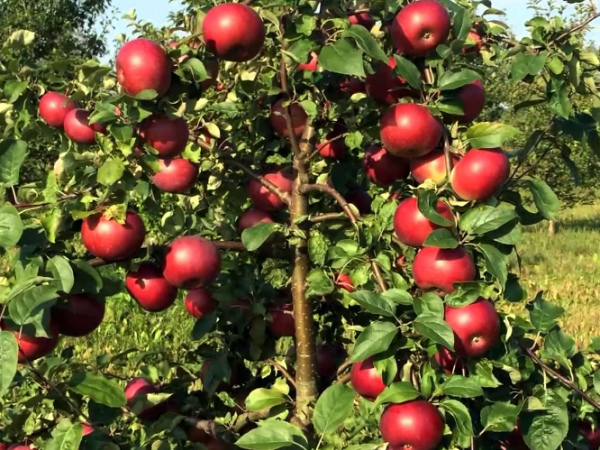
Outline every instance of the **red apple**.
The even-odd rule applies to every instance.
[[[446,347],[440,347],[438,352],[434,356],[435,361],[439,366],[447,375],[454,374],[462,374],[463,369],[465,368],[464,361],[451,352]]]
[[[363,397],[372,400],[376,399],[379,394],[384,391],[386,387],[381,374],[379,374],[373,363],[372,357],[362,361],[356,362],[352,365],[351,372],[351,380],[352,386],[357,393]]]
[[[366,89],[365,83],[360,80],[355,78],[347,79],[339,83],[339,87],[342,92],[352,95],[358,93],[364,93]]]
[[[4,322],[0,322],[0,329],[8,331],[12,331],[18,343],[19,350],[18,355],[18,362],[21,363],[32,362],[49,354],[56,348],[59,337],[58,325],[52,320],[50,324],[49,338],[30,336],[18,330],[20,329],[12,330],[5,326]]]
[[[500,443],[500,450],[529,450],[529,448],[526,444],[517,426],[514,431],[511,432],[504,441]],[[590,447],[590,450],[597,450],[599,447]]]
[[[203,38],[208,50],[214,54],[220,59],[237,62],[242,62],[250,60],[259,54],[264,44],[266,32],[264,25],[259,15],[250,7],[240,3],[225,3],[212,7],[204,18],[202,25]]]
[[[311,52],[310,56],[310,60],[306,63],[299,64],[297,67],[298,72],[299,71],[304,71],[315,72],[318,68],[318,54],[315,52]]]
[[[600,431],[598,428],[592,429],[592,425],[586,421],[580,421],[577,423],[577,427],[580,433],[587,439],[590,450],[596,450],[600,449]]]
[[[380,132],[383,145],[389,152],[398,157],[410,158],[423,156],[434,150],[439,143],[442,136],[442,127],[440,123],[429,111],[424,105],[404,103],[395,105],[386,111],[382,118]]]
[[[188,191],[195,185],[198,174],[198,168],[188,160],[183,158],[176,158],[172,159],[159,160],[159,170],[152,178],[153,184],[163,191],[173,193],[184,193]]]
[[[268,325],[270,332],[276,337],[295,336],[295,321],[293,313],[293,304],[284,304],[282,305],[276,305],[271,307],[267,310],[271,315],[271,320]]]
[[[409,174],[409,164],[408,160],[394,156],[381,146],[372,146],[366,150],[363,160],[363,166],[368,179],[375,184],[383,186],[388,186],[399,180],[406,179]]]
[[[471,201],[482,201],[493,195],[508,179],[510,170],[510,165],[507,155],[500,149],[472,149],[457,163],[452,172],[451,177],[452,188],[461,199]]]
[[[13,444],[0,442],[0,450],[8,450],[11,446],[15,446]]]
[[[438,186],[446,182],[447,178],[445,157],[443,149],[437,149],[424,156],[410,159],[410,168],[413,178],[419,183],[423,183],[428,179],[432,180]],[[459,155],[453,154],[451,156],[452,167],[454,167],[460,159]]]
[[[425,56],[446,40],[449,34],[451,25],[450,17],[445,7],[439,2],[435,0],[418,0],[403,7],[393,21],[390,31],[393,43],[398,53],[410,56]]]
[[[394,217],[394,226],[395,232],[400,241],[406,245],[414,247],[421,247],[431,232],[442,227],[435,224],[425,217],[418,208],[418,201],[416,197],[412,197],[401,202],[396,210]],[[437,212],[444,217],[454,222],[454,218],[452,210],[448,204],[438,200],[436,207]],[[452,228],[451,224],[448,228]]]
[[[327,134],[324,141],[318,146],[320,155],[326,158],[339,160],[345,155],[348,150],[343,134],[347,131],[346,125],[341,122],[337,122],[332,131]]]
[[[343,273],[338,275],[335,281],[335,284],[337,288],[346,290],[346,291],[350,293],[355,292],[355,286],[354,286],[350,276],[347,274]]]
[[[347,354],[343,347],[337,345],[323,344],[316,347],[316,370],[319,377],[326,379],[330,379],[336,375],[338,367],[343,363],[347,356]]]
[[[500,337],[500,324],[498,315],[493,304],[485,299],[480,298],[475,302],[465,307],[455,308],[448,306],[445,307],[445,320],[453,330],[455,338],[455,349],[458,355],[465,357],[478,357],[482,356],[495,346]]]
[[[168,283],[174,286],[181,287],[188,289],[193,289],[207,285],[213,282],[219,274],[221,269],[221,256],[217,247],[210,241],[201,237],[195,236],[187,236],[176,239],[166,247],[163,274]]]
[[[280,100],[273,104],[269,118],[274,131],[281,137],[289,137],[290,135],[284,113],[285,109],[283,105],[284,101]],[[292,127],[295,136],[297,137],[301,136],[306,126],[308,119],[308,117],[304,109],[297,103],[292,103],[289,105],[291,112]]]
[[[473,281],[477,275],[477,271],[473,259],[470,254],[460,247],[455,249],[443,249],[432,247],[428,247],[420,250],[414,260],[413,269],[413,275],[416,285],[423,290],[438,289],[445,293],[449,293],[455,290],[454,283]]]
[[[94,144],[96,141],[96,132],[104,132],[104,128],[99,124],[94,123],[91,126],[88,121],[90,113],[83,109],[72,109],[66,114],[63,125],[65,133],[68,138],[73,141],[82,144]]]
[[[83,427],[83,431],[82,435],[85,436],[92,434],[95,430],[93,427],[87,424],[83,423],[82,425]]]
[[[16,445],[10,445],[12,446],[8,447],[8,450],[32,450],[32,448],[28,445],[14,444]]]
[[[464,86],[459,90],[459,98],[463,105],[464,115],[457,117],[461,123],[467,123],[472,121],[478,117],[484,109],[485,103],[485,92],[483,84],[481,80],[476,80],[471,83]]]
[[[372,212],[371,206],[372,200],[371,196],[363,189],[355,189],[348,192],[344,197],[347,202],[354,205],[358,210],[361,215],[366,215]]]
[[[467,44],[473,44],[463,48],[462,51],[463,54],[479,54],[483,46],[482,38],[476,30],[471,30],[468,35],[467,40]]]
[[[444,422],[437,408],[427,401],[418,400],[400,404],[391,404],[385,410],[380,419],[380,428],[383,441],[390,443],[390,448],[397,449],[432,450],[437,449],[443,438]]]
[[[199,288],[188,291],[188,292],[185,298],[185,308],[192,316],[198,319],[214,311],[217,306],[217,302],[212,297],[209,291],[204,288]]]
[[[135,378],[128,382],[125,388],[125,395],[128,407],[131,408],[135,405],[136,399],[145,397],[150,394],[155,394],[159,393],[158,388],[148,380],[144,378]],[[143,409],[138,415],[142,420],[154,420],[164,413],[166,404],[162,403]]]
[[[107,261],[116,261],[126,259],[134,255],[141,247],[144,241],[146,232],[143,221],[137,213],[128,210],[125,218],[125,222],[122,224],[113,219],[107,219],[100,212],[87,217],[83,221],[81,232],[83,243],[88,251],[95,256]]]
[[[184,119],[180,118],[171,119],[166,116],[153,115],[144,121],[142,125],[143,133],[143,137],[149,145],[157,151],[160,158],[173,158],[181,154],[185,149],[187,145],[189,137],[189,131],[187,123]]]
[[[60,303],[52,308],[52,320],[57,324],[59,333],[63,335],[75,337],[80,337],[88,335],[98,328],[102,322],[105,312],[105,303],[86,294],[80,294],[78,295],[67,295],[64,303]]]
[[[254,206],[258,209],[267,212],[281,210],[286,206],[284,202],[280,200],[277,196],[264,187],[258,180],[252,179],[248,185],[248,194]],[[263,175],[264,178],[277,186],[283,191],[291,195],[293,184],[293,180],[290,174],[284,171],[279,171],[268,173]]]
[[[272,219],[267,213],[255,208],[250,208],[241,215],[238,221],[238,229],[240,233],[246,229],[251,228],[255,226],[259,223],[273,223]]]
[[[378,62],[379,66],[375,73],[367,75],[365,85],[366,91],[377,103],[391,105],[397,102],[400,98],[414,95],[404,79],[394,74],[394,69],[397,64],[394,57],[390,55],[388,63]]]
[[[47,124],[53,127],[59,128],[63,126],[67,114],[72,110],[76,109],[76,104],[66,96],[57,92],[50,91],[43,95],[39,104],[39,115]]]
[[[140,264],[137,270],[131,270],[126,274],[125,284],[126,288],[129,293],[144,310],[152,312],[159,312],[168,309],[175,301],[177,297],[178,289],[168,283],[162,275],[160,269],[151,263],[145,262]]]
[[[348,16],[349,22],[353,25],[360,25],[364,27],[368,30],[371,30],[375,24],[375,20],[372,17],[369,11],[363,11],[368,8],[368,4],[358,6],[357,10],[364,10],[358,13],[354,13]]]
[[[128,42],[119,50],[116,60],[116,66],[117,80],[127,94],[131,96],[135,96],[145,90],[154,90],[160,95],[164,95],[169,90],[171,82],[171,62],[163,48],[154,41],[147,39],[139,38]]]

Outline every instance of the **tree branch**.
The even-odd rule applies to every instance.
[[[275,367],[290,383],[295,388],[293,389],[297,389],[295,378],[286,370],[283,366],[273,359],[268,359],[267,362]]]
[[[48,206],[52,206],[62,202],[74,199],[90,191],[85,191],[76,193],[69,194],[60,198],[55,202],[30,203],[22,203],[17,201],[15,196],[15,202],[14,207],[19,210],[30,208],[40,208]]]
[[[286,123],[293,154],[300,155],[300,149],[294,130],[293,124],[290,103],[287,106],[283,108],[284,116]],[[286,67],[284,58],[282,56],[280,63],[279,75],[280,79],[281,88],[284,94],[284,100],[290,102],[291,98],[288,82],[287,68]]]
[[[376,260],[375,259],[371,259],[371,264],[373,271],[374,276],[376,280],[380,290],[382,293],[387,291],[387,286],[383,278],[380,267]]]
[[[559,36],[555,39],[555,43],[560,41],[581,30],[591,23],[591,22],[600,17],[600,13],[596,12],[589,17],[583,22],[573,27]]]
[[[317,192],[321,192],[326,194],[335,199],[351,222],[355,225],[359,218],[354,214],[348,203],[338,191],[331,187],[326,185],[320,184],[307,184],[301,187],[301,192],[304,193]]]
[[[343,219],[347,219],[347,215],[343,212],[331,212],[333,213],[328,213],[320,214],[309,216],[309,220],[314,223],[318,223]]]

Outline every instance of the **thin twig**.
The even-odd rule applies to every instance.
[[[351,222],[355,225],[359,218],[355,215],[348,203],[344,198],[338,191],[331,187],[323,184],[309,184],[302,186],[301,193],[321,192],[326,194],[335,199],[340,206],[348,217]]]
[[[295,388],[293,389],[297,389],[295,378],[286,370],[283,366],[273,359],[268,359],[267,362],[276,368],[290,383]]]
[[[562,34],[555,39],[555,42],[559,42],[564,39],[573,34],[581,30],[591,23],[591,22],[600,17],[600,13],[595,13],[592,15],[583,22],[582,23],[575,26]]]
[[[294,130],[292,117],[290,103],[287,106],[283,108],[283,113],[286,123],[293,154],[298,155],[300,154],[300,149]],[[282,57],[281,59],[279,72],[280,82],[285,101],[290,102],[291,98],[288,82],[287,68],[286,67],[284,58]]]
[[[322,142],[317,145],[314,150],[308,157],[308,159],[312,159],[315,155],[319,153],[321,149],[334,142],[345,137],[343,133],[341,134],[336,136],[332,138]]]
[[[373,270],[373,273],[378,285],[380,290],[382,293],[387,291],[387,286],[383,278],[380,267],[376,260],[375,259],[371,259],[371,266]]]
[[[347,219],[347,217],[345,213],[341,212],[331,212],[333,213],[328,213],[320,214],[309,216],[309,221],[313,222],[314,223],[318,223],[343,219]]]
[[[350,362],[350,359],[348,359],[342,363],[338,368],[337,370],[337,374],[340,375],[349,367],[352,365],[352,362]]]
[[[38,208],[55,205],[58,203],[76,198],[90,191],[89,191],[84,191],[72,194],[69,194],[60,198],[55,202],[30,203],[17,203],[13,206],[18,210],[30,208]]]
[[[345,384],[351,381],[351,373],[349,372],[342,375],[335,380],[335,383],[341,384]]]

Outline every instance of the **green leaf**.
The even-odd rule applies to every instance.
[[[492,245],[488,244],[481,244],[478,248],[483,254],[485,259],[487,271],[499,281],[504,290],[508,276],[508,261],[506,256],[502,252]]]
[[[34,32],[26,30],[17,30],[12,33],[4,44],[4,47],[9,47],[18,48],[25,47],[31,45],[34,41],[36,36]]]
[[[560,203],[558,198],[551,188],[542,180],[527,180],[526,183],[533,196],[535,204],[540,214],[547,220],[555,220],[560,207]]]
[[[287,402],[289,398],[280,391],[275,389],[258,388],[260,389],[253,390],[248,396],[246,400],[246,408],[250,411],[259,411],[279,405]]]
[[[461,216],[459,224],[461,229],[469,234],[478,235],[482,235],[497,230],[508,223],[518,218],[518,215],[514,209],[499,207],[494,207],[486,205],[480,205],[469,210]]]
[[[321,434],[326,434],[335,432],[340,425],[348,418],[352,411],[355,393],[353,389],[346,385],[337,383],[331,386],[323,392],[316,403],[312,421],[317,432]]]
[[[388,62],[388,57],[371,33],[364,27],[360,25],[353,25],[343,33],[342,37],[348,37],[354,39],[360,49],[362,49],[366,54],[387,64]]]
[[[462,69],[455,71],[448,71],[443,74],[440,78],[438,82],[438,88],[442,91],[453,90],[464,86],[471,83],[476,80],[481,80],[481,75],[474,71],[470,69]]]
[[[468,437],[473,436],[473,430],[471,417],[469,411],[464,404],[456,400],[446,399],[439,405],[452,416],[455,420],[458,432],[464,436]]]
[[[290,423],[279,420],[269,420],[261,423],[259,427],[252,430],[242,436],[235,444],[243,449],[256,450],[274,450],[288,447],[308,449],[308,442],[300,429]]]
[[[557,320],[566,312],[562,307],[546,301],[538,294],[533,302],[528,306],[531,324],[535,327],[536,331],[543,333],[547,333],[558,324]]]
[[[350,294],[351,297],[367,311],[373,314],[393,318],[395,317],[396,304],[391,300],[376,293],[370,291],[362,290]]]
[[[311,261],[315,264],[322,267],[325,263],[328,249],[328,244],[326,239],[324,235],[320,232],[312,231],[308,240],[308,250]]]
[[[193,75],[195,81],[200,82],[207,80],[211,78],[206,69],[204,65],[199,59],[195,58],[189,58],[184,62],[183,67],[190,69]]]
[[[120,180],[124,174],[125,168],[123,160],[119,158],[111,158],[106,161],[99,169],[97,175],[97,181],[101,184],[105,186],[110,186]]]
[[[25,159],[27,151],[27,143],[20,140],[6,140],[0,143],[0,183],[5,184],[8,186],[16,186],[19,182],[19,176],[21,167]]]
[[[100,374],[94,374],[87,372],[79,372],[74,374],[68,382],[69,387],[74,391],[84,396],[88,396],[97,403],[116,408],[125,406],[126,402],[124,391],[116,381],[107,378]]]
[[[448,324],[441,318],[437,315],[429,312],[424,313],[419,315],[413,323],[414,325],[415,331],[434,342],[447,348],[452,351],[454,350],[454,333]]]
[[[554,83],[554,89],[550,96],[549,104],[550,110],[560,117],[567,119],[571,115],[572,106],[569,97],[569,91],[568,87],[565,83],[561,81],[560,83]]]
[[[215,325],[217,321],[217,316],[216,312],[212,312],[204,315],[197,320],[192,330],[192,338],[195,340],[199,340],[212,330]]]
[[[330,45],[325,46],[321,51],[318,58],[318,63],[327,71],[349,75],[357,76],[363,78],[366,76],[363,64],[363,50],[357,50],[347,39],[342,39]]]
[[[593,381],[595,391],[600,394],[600,371],[596,371],[594,374]],[[0,395],[1,397],[1,392]]]
[[[413,298],[411,294],[405,290],[397,289],[388,289],[387,291],[382,293],[380,297],[390,300],[395,303],[401,305],[412,305],[413,301]]]
[[[17,371],[18,353],[18,345],[15,337],[13,333],[8,331],[0,331],[0,397],[1,399],[8,390]]]
[[[132,126],[128,125],[118,124],[114,124],[110,126],[110,133],[116,140],[124,142],[130,142],[134,135],[134,131]]]
[[[420,397],[420,393],[415,389],[411,383],[405,382],[396,382],[389,386],[377,396],[375,403],[375,407],[385,404],[390,403],[398,404],[408,402],[416,399]]]
[[[484,289],[488,286],[484,283],[480,282],[472,282],[470,283],[461,283],[456,290],[446,296],[445,301],[448,306],[460,308],[459,307],[467,306],[478,300],[482,296]]]
[[[48,450],[75,450],[79,448],[82,439],[83,431],[83,425],[80,423],[73,424],[69,419],[62,419],[52,432],[52,437],[45,448]]]
[[[393,323],[385,322],[374,322],[369,325],[361,334],[355,342],[350,362],[362,361],[372,356],[387,350],[398,333],[398,329]]]
[[[51,306],[56,302],[57,292],[57,287],[54,285],[46,285],[44,286],[36,286],[24,292],[16,298],[11,301],[8,308],[11,319],[18,325],[30,324],[37,314]]]
[[[520,416],[519,423],[519,429],[525,441],[529,448],[539,450],[555,450],[559,448],[567,436],[569,429],[569,417],[567,405],[558,393],[549,392],[540,399],[545,410],[532,412],[525,412]]]
[[[471,377],[465,377],[457,375],[451,375],[441,387],[442,393],[444,395],[462,398],[471,398],[483,396],[483,389],[477,380]]]
[[[409,85],[411,87],[416,90],[421,90],[421,73],[415,64],[411,61],[405,58],[400,55],[395,54],[394,58],[396,62],[396,70],[402,78],[404,78]]]
[[[8,99],[9,103],[15,103],[21,95],[27,88],[28,84],[24,81],[19,81],[13,80],[15,81],[8,81],[6,84],[4,89],[5,95]]]
[[[53,275],[55,279],[59,282],[59,286],[60,290],[66,293],[70,292],[75,282],[73,270],[69,262],[65,257],[61,256],[55,256],[49,260],[47,264],[47,268]]]
[[[419,189],[417,193],[418,207],[419,211],[429,220],[438,226],[447,227],[454,225],[454,222],[448,219],[437,212],[437,203],[438,201],[436,193],[432,190]]]
[[[502,146],[505,142],[513,138],[521,132],[512,126],[496,122],[483,122],[472,125],[466,133],[466,137],[472,147],[482,149],[503,147]]]
[[[571,369],[573,366],[570,359],[574,357],[577,351],[575,340],[563,332],[563,331],[559,329],[557,330],[553,330],[548,333],[544,341],[544,345],[542,353],[543,357],[556,361],[566,369]]]
[[[425,241],[423,245],[425,247],[434,247],[446,249],[454,249],[458,247],[459,243],[456,237],[451,230],[445,228],[441,228],[435,230],[429,234]]]
[[[308,287],[306,294],[308,296],[321,296],[329,294],[333,292],[335,288],[333,281],[329,275],[322,269],[314,269],[309,272],[307,277],[307,281]]]
[[[511,69],[512,78],[516,81],[520,81],[529,75],[536,75],[540,73],[544,67],[548,56],[548,52],[543,52],[536,56],[523,53],[518,53],[513,59]]]
[[[278,225],[274,223],[261,222],[253,227],[245,229],[242,233],[242,242],[248,251],[254,251],[261,247],[270,236],[278,229]]]
[[[71,293],[99,293],[103,287],[103,280],[96,269],[92,267],[84,260],[79,259],[77,260],[72,260],[71,263],[74,267],[75,281],[75,285]]]
[[[512,432],[514,429],[519,415],[521,411],[521,406],[511,404],[507,402],[497,402],[492,405],[483,408],[480,415],[482,424],[487,431],[500,432]]]
[[[22,221],[18,212],[15,207],[7,203],[0,207],[0,247],[3,247],[7,249],[15,246],[21,238],[24,228]]]
[[[138,100],[153,100],[158,97],[158,92],[152,89],[147,89],[140,92],[133,97],[134,98]]]

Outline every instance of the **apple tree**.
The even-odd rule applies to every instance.
[[[6,192],[0,211],[1,282],[0,391],[2,448],[84,449],[277,448],[382,449],[586,449],[600,446],[597,340],[584,351],[558,325],[565,310],[520,287],[518,243],[524,227],[555,218],[559,200],[546,183],[521,169],[530,156],[567,135],[596,149],[599,140],[594,111],[579,110],[578,94],[597,98],[598,56],[584,49],[583,32],[598,15],[593,4],[579,3],[586,18],[576,23],[537,17],[528,22],[529,36],[516,41],[489,1],[452,0],[378,1],[364,5],[341,1],[252,1],[214,4],[192,0],[161,30],[135,21],[136,36],[119,48],[114,68],[92,60],[80,64],[10,61],[0,66],[0,181]],[[132,305],[154,314],[169,314],[175,301],[181,301],[195,322],[188,347],[174,348],[166,339],[159,353],[119,347],[120,336],[142,332],[122,324],[108,351],[85,362],[73,356],[72,344],[100,328],[111,310],[112,294],[128,292]],[[510,84],[537,94],[528,100],[531,115],[543,103],[549,120],[531,133],[523,147],[506,153],[501,147],[519,136],[520,130],[502,123],[478,120],[485,106],[486,72],[508,67]],[[27,150],[44,142],[58,157],[53,168],[34,178],[22,168],[35,156]],[[6,42],[16,50],[34,43],[28,30],[17,30]],[[505,302],[527,302],[528,317],[503,313]]]

